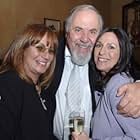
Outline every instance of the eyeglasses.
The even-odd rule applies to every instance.
[[[47,48],[43,43],[38,43],[40,44],[36,44],[35,47],[39,52],[45,52],[47,49],[50,54],[54,54],[56,50],[55,48],[50,46],[49,48],[48,46],[50,45],[47,45]]]

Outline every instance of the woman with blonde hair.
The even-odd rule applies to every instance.
[[[58,46],[58,42],[56,33],[42,24],[31,24],[26,27],[22,33],[18,35],[12,43],[10,47],[5,54],[0,69],[0,139],[3,140],[48,140],[46,139],[53,140],[53,118],[55,110],[55,96],[47,94],[44,90],[50,83],[53,76],[55,66],[56,58],[56,51]]]

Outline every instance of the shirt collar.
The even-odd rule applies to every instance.
[[[67,46],[65,48],[65,57],[71,57],[71,55]]]

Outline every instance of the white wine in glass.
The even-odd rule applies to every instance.
[[[71,133],[73,131],[74,131],[78,133],[80,133],[84,131],[84,120],[85,120],[84,116],[84,112],[73,112],[70,114],[69,123]]]
[[[78,116],[79,117],[75,117],[74,120],[73,125],[74,123],[74,131],[78,133],[80,133],[84,131],[84,117]]]

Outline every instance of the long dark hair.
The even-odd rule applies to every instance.
[[[103,34],[107,32],[111,32],[115,34],[118,40],[120,49],[120,57],[116,65],[107,73],[105,77],[101,78],[103,77],[101,76],[99,71],[97,69],[97,71],[99,74],[99,78],[97,82],[97,87],[101,87],[103,88],[113,75],[119,73],[125,72],[128,76],[130,76],[130,72],[131,66],[130,60],[132,56],[132,49],[133,47],[128,36],[125,31],[121,28],[119,27],[115,27],[117,28],[107,28],[102,31],[98,37],[96,42],[95,45],[95,47],[97,42]]]

